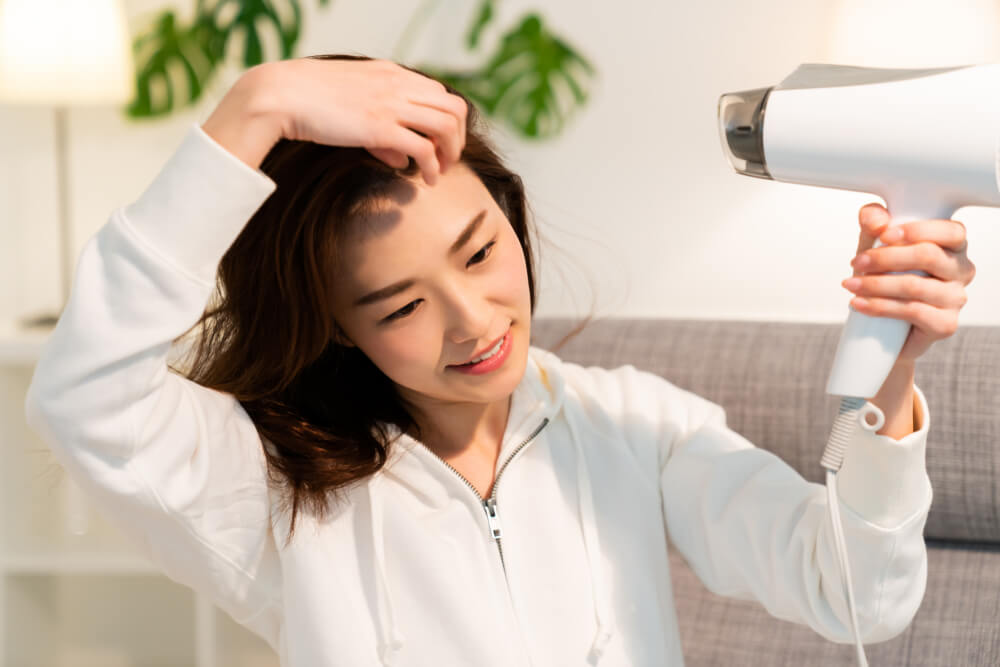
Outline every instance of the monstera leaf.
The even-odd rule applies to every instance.
[[[126,110],[131,117],[157,116],[170,112],[175,106],[174,82],[168,74],[168,68],[179,66],[185,75],[188,88],[184,93],[184,102],[193,101],[201,95],[203,84],[208,81],[217,61],[215,56],[216,46],[198,39],[198,31],[203,30],[198,23],[187,29],[178,28],[173,11],[165,11],[159,15],[150,30],[136,39],[132,46],[137,59],[145,55],[145,62],[136,71],[136,96]],[[154,103],[153,90],[158,84],[163,90],[163,96]]]
[[[215,9],[216,16],[224,10],[227,4],[236,4],[238,9],[232,21],[220,28],[227,38],[239,30],[246,34],[243,62],[244,67],[251,67],[264,61],[261,39],[257,28],[258,20],[272,23],[277,31],[281,42],[281,60],[291,57],[293,48],[299,37],[301,25],[301,10],[297,0],[288,0],[293,16],[291,23],[285,26],[270,0],[248,0],[230,1],[223,0]],[[326,0],[321,0],[321,4],[326,4]]]
[[[218,65],[224,58],[229,39],[240,32],[244,37],[242,65],[251,67],[265,61],[261,27],[272,27],[280,39],[280,53],[273,55],[281,59],[290,57],[301,32],[301,8],[297,0],[199,0],[193,23],[188,27],[179,26],[174,11],[160,13],[148,31],[135,39],[133,49],[137,62],[135,98],[127,108],[128,115],[134,118],[160,116],[170,113],[178,106],[187,106],[198,100]],[[182,72],[187,85],[186,90],[175,90],[175,83],[170,74]],[[291,13],[290,19],[283,19],[277,8],[280,3]],[[154,99],[154,91],[161,88],[163,94]],[[330,0],[318,0],[321,6],[327,5]]]
[[[592,65],[564,42],[546,30],[538,14],[527,14],[515,29],[505,35],[497,52],[481,70],[472,72],[451,72],[427,66],[419,68],[447,83],[471,98],[489,114],[502,117],[528,138],[546,138],[558,133],[573,110],[586,102],[590,78],[595,73]]]
[[[263,62],[269,57],[281,59],[292,57],[301,32],[302,17],[299,0],[198,0],[192,25],[182,26],[173,11],[161,11],[148,30],[133,41],[137,67],[135,97],[126,110],[132,118],[164,116],[178,107],[195,103],[225,57],[230,38],[243,35],[242,65],[248,68]],[[423,64],[417,68],[445,82],[470,98],[487,115],[501,117],[527,138],[547,138],[560,132],[571,112],[585,104],[594,67],[570,46],[546,29],[539,15],[532,13],[523,17],[518,25],[503,36],[497,50],[478,71],[450,71]],[[470,51],[480,44],[482,33],[494,17],[495,0],[482,0],[464,39]],[[280,52],[266,55],[261,31],[272,30],[278,35]],[[426,1],[412,18],[421,19],[430,16],[434,6]],[[400,43],[406,43],[418,21],[412,20]],[[320,6],[327,6],[330,0],[317,0]]]
[[[466,36],[466,45],[467,49],[471,50],[475,49],[478,44],[482,31],[485,27],[493,18],[493,0],[484,0],[481,5],[472,24]]]

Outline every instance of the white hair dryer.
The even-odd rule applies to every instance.
[[[949,219],[962,206],[1000,206],[998,167],[1000,132],[1000,63],[931,69],[881,69],[821,64],[803,64],[776,86],[721,95],[718,106],[718,119],[723,148],[733,167],[741,174],[778,181],[872,193],[885,199],[893,226],[919,219]],[[828,503],[844,576],[859,663],[867,666],[858,629],[846,552],[838,513],[835,478],[855,419],[859,426],[876,432],[885,423],[881,410],[863,399],[875,396],[895,364],[912,325],[901,319],[866,316],[850,307],[825,391],[844,398],[821,464],[827,469]],[[869,412],[877,418],[874,426],[866,423]]]
[[[775,87],[721,95],[718,116],[724,150],[738,173],[772,180],[873,193],[885,201],[894,225],[920,219],[949,219],[961,206],[1000,206],[998,179],[998,141],[1000,137],[1000,64],[930,69],[878,69],[805,63]],[[868,316],[851,308],[837,351],[826,390],[831,395],[869,398],[875,396],[894,366],[911,325],[903,320]]]

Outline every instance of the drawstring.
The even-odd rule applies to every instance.
[[[578,495],[581,512],[581,522],[585,547],[591,573],[591,581],[596,610],[597,629],[587,660],[593,665],[598,665],[607,645],[616,629],[614,611],[601,557],[600,541],[596,525],[593,496],[581,439],[574,427],[575,418],[567,413],[566,416],[575,445],[577,457],[577,473]],[[564,410],[568,408],[569,401],[565,401]]]
[[[383,666],[390,667],[396,654],[402,647],[405,639],[396,626],[391,591],[385,569],[384,546],[384,534],[382,526],[383,513],[381,499],[375,488],[376,484],[381,481],[381,474],[376,473],[367,485],[371,512],[372,541],[375,565],[375,578],[379,625],[379,657]]]

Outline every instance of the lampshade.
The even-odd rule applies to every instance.
[[[977,64],[1000,61],[1000,3],[996,0],[841,0],[834,5],[826,59],[830,63],[868,67],[903,68],[943,67]]]
[[[128,101],[132,95],[134,72],[131,44],[126,21],[119,0],[0,0],[0,102],[56,105],[116,104]]]

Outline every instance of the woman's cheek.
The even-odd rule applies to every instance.
[[[415,342],[415,331],[418,327],[397,326],[390,331],[376,332],[371,338],[371,343],[367,351],[371,360],[383,373],[396,381],[402,380],[407,370],[413,367],[423,346]]]
[[[440,343],[435,346],[430,344],[429,340],[431,324],[427,320],[427,313],[413,313],[414,320],[392,332],[389,352],[391,357],[396,363],[409,368],[417,368],[425,364],[429,353],[433,350],[439,349]],[[426,310],[426,303],[422,303],[420,308]]]
[[[511,303],[516,303],[525,298],[530,298],[527,275],[527,268],[523,252],[515,234],[512,245],[507,246],[499,264],[499,274],[497,278],[505,300]]]

